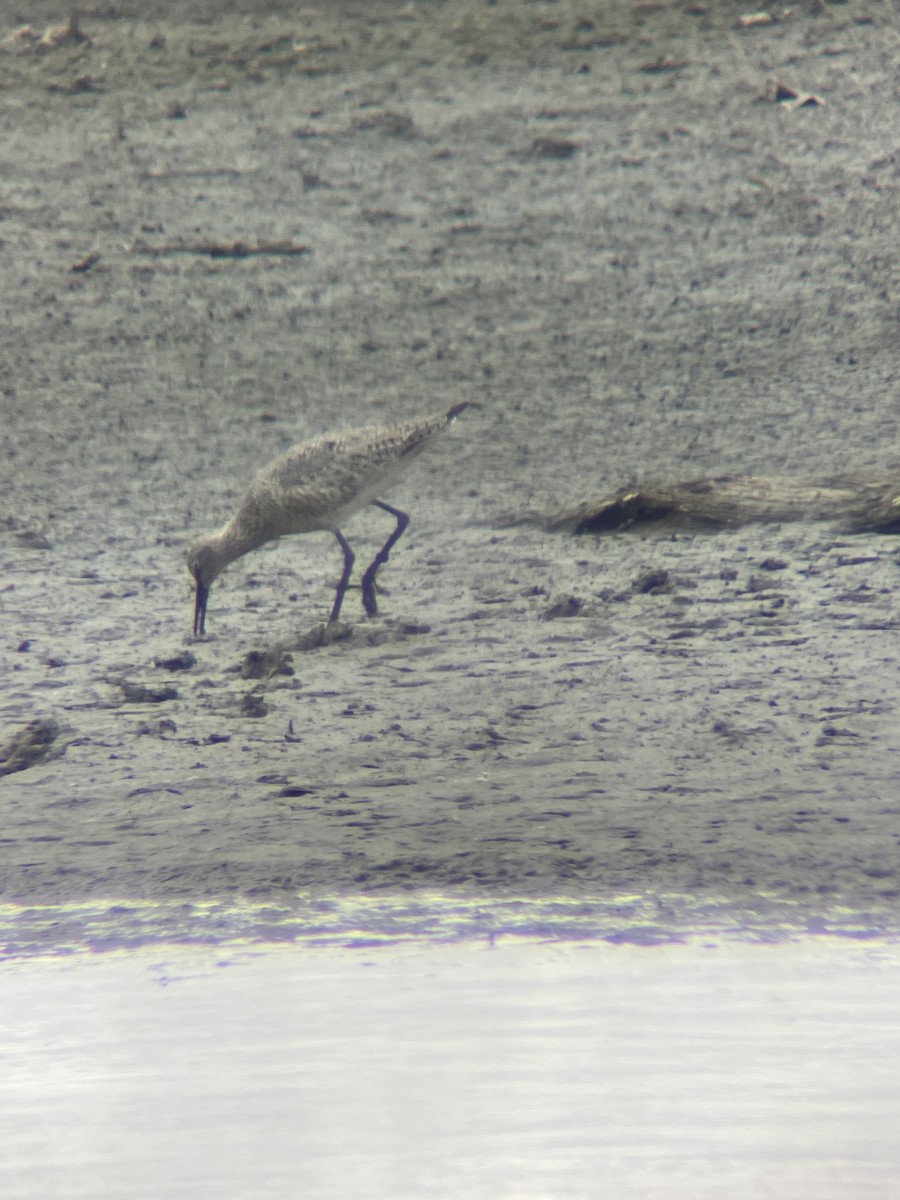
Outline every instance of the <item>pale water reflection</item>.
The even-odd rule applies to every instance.
[[[6,961],[0,1031],[1,1194],[7,1198],[152,1200],[294,1200],[590,1200],[595,1198],[847,1200],[851,1197],[900,1195],[900,946],[816,936],[766,946],[711,936],[680,944],[641,946],[594,940],[470,939],[438,945],[423,939],[366,947],[230,943],[216,947],[161,945],[146,949]]]

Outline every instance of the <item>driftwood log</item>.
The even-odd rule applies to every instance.
[[[604,533],[652,523],[697,530],[731,527],[760,522],[831,521],[852,532],[900,533],[900,484],[895,475],[860,474],[802,478],[771,476],[730,475],[665,484],[650,484],[621,489],[613,495],[556,511],[526,514],[508,523],[537,523],[548,529],[580,533]]]

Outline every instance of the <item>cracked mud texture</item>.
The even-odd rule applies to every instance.
[[[504,515],[574,506],[634,484],[730,474],[778,476],[897,472],[900,172],[895,121],[900,33],[887,4],[802,5],[776,23],[739,29],[737,5],[511,3],[329,4],[274,11],[216,4],[82,10],[81,40],[37,45],[60,10],[31,4],[24,35],[14,5],[0,4],[4,177],[2,208],[2,744],[42,721],[65,754],[29,764],[0,781],[0,900],[17,905],[228,900],[291,906],[311,897],[426,895],[654,904],[674,931],[706,918],[739,926],[791,917],[798,927],[896,931],[900,894],[897,546],[891,536],[848,534],[822,523],[761,524],[706,534],[655,530],[589,537],[501,523]],[[330,430],[415,417],[467,399],[473,406],[387,498],[412,516],[381,577],[380,615],[367,620],[352,589],[336,637],[321,634],[342,562],[329,534],[290,539],[236,562],[213,587],[206,640],[191,639],[192,594],[183,554],[191,538],[224,522],[257,468],[296,441]],[[371,508],[344,529],[364,566],[392,524]],[[214,257],[199,247],[299,243],[308,253]],[[826,103],[801,109],[773,99],[773,80]]]

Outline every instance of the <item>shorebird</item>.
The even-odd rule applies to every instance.
[[[362,600],[367,615],[376,615],[375,576],[409,523],[408,515],[377,498],[429,444],[436,434],[453,422],[468,405],[466,401],[450,408],[447,412],[386,427],[361,428],[322,436],[295,446],[269,464],[256,476],[234,515],[220,529],[197,540],[188,552],[187,565],[195,580],[194,635],[204,635],[207,604],[211,585],[228,564],[257,547],[286,535],[328,530],[333,532],[343,551],[344,565],[328,623],[337,621],[354,562],[355,555],[340,528],[346,519],[370,503],[395,517],[397,525],[361,578]]]

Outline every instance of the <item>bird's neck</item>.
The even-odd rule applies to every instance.
[[[208,550],[215,564],[215,575],[220,574],[229,564],[260,545],[267,539],[258,536],[258,531],[247,526],[238,520],[232,519],[209,537],[207,542]]]

